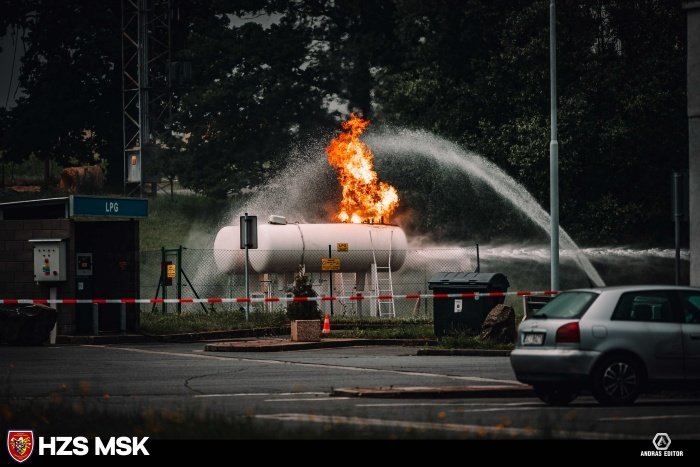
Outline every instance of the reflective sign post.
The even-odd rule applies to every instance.
[[[247,211],[244,216],[240,216],[240,248],[245,250],[245,273],[246,299],[246,311],[245,316],[247,322],[249,320],[250,302],[249,271],[249,249],[257,249],[257,216],[249,216]]]
[[[329,258],[321,258],[321,271],[329,271],[329,277],[330,295],[333,296],[332,287],[332,276],[334,271],[340,271],[341,263],[339,258],[332,258],[331,247],[329,244]],[[333,300],[331,300],[331,304],[330,308],[332,316],[333,312]]]

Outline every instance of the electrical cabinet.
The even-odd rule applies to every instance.
[[[66,243],[61,239],[32,239],[28,241],[33,245],[34,280],[37,282],[56,282],[67,280],[66,267]]]

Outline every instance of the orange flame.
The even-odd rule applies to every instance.
[[[363,132],[370,122],[351,113],[350,119],[342,124],[343,132],[331,141],[326,150],[329,162],[338,172],[338,178],[342,188],[342,200],[336,218],[342,222],[360,223],[364,222],[379,223],[387,222],[399,203],[399,197],[396,188],[387,183],[379,181],[374,166],[374,156],[370,148],[360,141],[359,137]]]

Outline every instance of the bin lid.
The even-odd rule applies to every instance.
[[[430,277],[429,286],[431,290],[435,288],[461,288],[491,290],[506,291],[510,285],[506,276],[502,273],[470,272],[440,272]]]

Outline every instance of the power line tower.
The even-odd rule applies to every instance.
[[[151,183],[154,188],[159,178],[153,163],[152,157],[157,144],[167,130],[167,122],[171,114],[172,102],[172,90],[170,73],[171,61],[171,23],[173,16],[172,0],[122,0],[122,15],[121,26],[122,48],[123,142],[124,164],[124,195],[130,195],[136,193],[142,197],[144,183]]]

